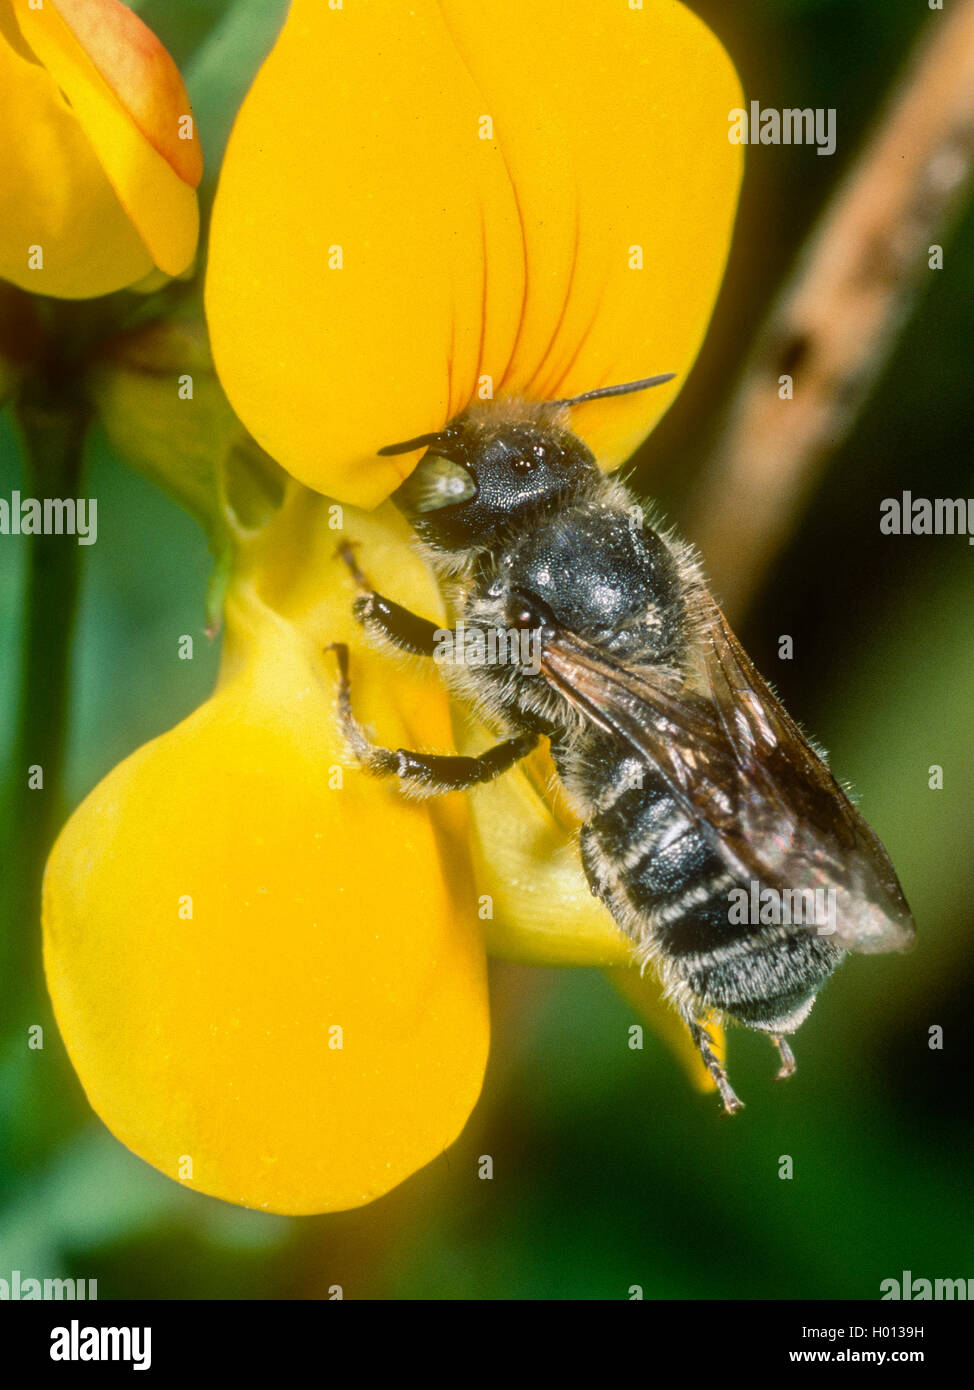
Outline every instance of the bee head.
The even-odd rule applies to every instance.
[[[504,400],[470,408],[440,431],[379,450],[384,456],[430,446],[412,474],[396,493],[396,500],[422,539],[437,549],[451,551],[492,544],[503,530],[600,474],[593,454],[569,428],[569,407],[599,396],[621,394],[672,379],[668,376],[590,392],[568,400],[540,403]]]
[[[583,443],[557,422],[558,412],[549,407],[520,418],[512,418],[510,412],[471,411],[457,418],[431,442],[431,447],[395,496],[421,538],[439,550],[458,550],[491,543],[503,529],[537,507],[553,501],[577,484],[586,475],[597,475],[595,459]]]

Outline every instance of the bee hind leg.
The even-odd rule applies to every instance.
[[[771,1040],[779,1054],[782,1064],[774,1079],[783,1080],[791,1076],[796,1071],[796,1062],[794,1054],[785,1036],[771,1034]]]
[[[743,1108],[743,1103],[736,1094],[730,1084],[725,1070],[713,1049],[713,1040],[707,1029],[694,1018],[692,1014],[681,1010],[693,1041],[697,1048],[706,1067],[714,1081],[721,1098],[725,1115],[731,1115]]]

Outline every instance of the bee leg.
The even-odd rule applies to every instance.
[[[784,1036],[771,1034],[771,1040],[779,1053],[782,1065],[774,1079],[779,1080],[787,1079],[796,1071],[796,1062],[793,1051]]]
[[[702,1059],[716,1085],[722,1101],[725,1114],[730,1115],[743,1108],[743,1104],[737,1096],[730,1084],[726,1072],[713,1050],[711,1034],[690,1013],[681,1011]]]
[[[348,568],[357,586],[362,591],[353,606],[354,615],[372,635],[381,636],[397,647],[416,655],[433,656],[437,649],[437,634],[443,631],[433,622],[418,616],[375,591],[357,563],[352,543],[345,541],[339,546],[338,553]]]
[[[476,757],[430,754],[404,749],[393,750],[372,743],[352,712],[348,665],[348,650],[345,644],[334,643],[327,650],[335,652],[339,666],[338,706],[341,723],[346,739],[355,755],[368,771],[378,776],[398,776],[402,790],[421,795],[433,795],[462,790],[492,780],[531,752],[538,742],[536,734],[522,734],[504,741]]]

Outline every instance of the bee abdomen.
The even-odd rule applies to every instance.
[[[728,894],[735,884],[716,852],[708,844],[697,826],[688,822],[666,790],[650,782],[644,774],[642,786],[628,786],[615,795],[607,794],[581,833],[582,856],[591,887],[604,900],[620,921],[633,915],[650,925],[660,947],[671,956],[711,949],[717,942],[741,939],[750,930],[730,921]]]
[[[794,1029],[809,1010],[817,991],[842,958],[842,952],[811,932],[742,922],[730,911],[731,891],[739,885],[698,825],[687,820],[670,794],[646,772],[641,786],[615,784],[601,797],[579,837],[588,883],[646,955],[656,959],[669,992],[699,1005],[716,1008],[752,1027],[784,1032]]]

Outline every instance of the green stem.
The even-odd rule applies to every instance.
[[[12,768],[11,831],[17,847],[11,858],[7,885],[11,910],[5,954],[10,973],[3,976],[20,984],[26,998],[36,998],[42,980],[40,946],[40,886],[44,863],[63,816],[62,777],[67,732],[71,646],[80,574],[80,549],[75,536],[63,535],[30,535],[26,591],[19,721]],[[15,408],[24,448],[26,496],[40,499],[77,497],[89,417],[88,408],[72,399],[23,397]],[[28,769],[42,768],[43,787],[31,789]]]

